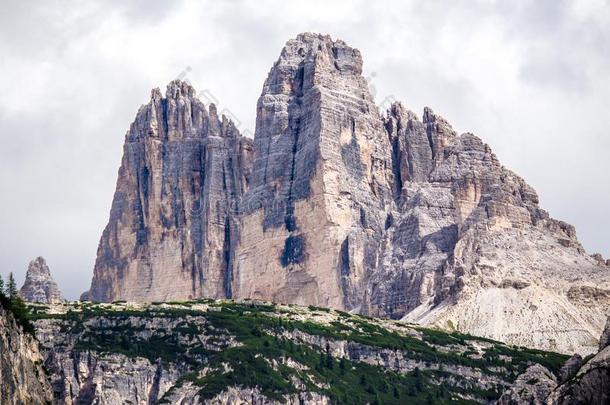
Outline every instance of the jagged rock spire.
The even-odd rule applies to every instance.
[[[24,284],[19,291],[19,295],[26,301],[30,302],[45,303],[59,303],[64,301],[57,284],[52,277],[48,265],[43,257],[38,257],[29,263]]]
[[[219,298],[229,296],[232,259],[231,246],[235,241],[235,219],[237,200],[246,189],[251,141],[241,136],[232,121],[223,117],[219,118],[213,104],[207,107],[199,100],[193,87],[183,81],[171,81],[163,98],[159,89],[152,90],[150,101],[140,108],[125,138],[124,152],[108,224],[101,237],[90,291],[83,294],[82,298],[97,301],[129,300],[144,301],[196,298],[204,296]]]

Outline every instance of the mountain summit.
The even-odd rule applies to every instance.
[[[43,257],[38,257],[29,263],[24,284],[19,291],[19,295],[27,302],[46,303],[60,303],[64,301],[58,286],[52,277],[48,265]]]
[[[458,134],[445,119],[426,107],[421,118],[398,102],[380,113],[362,75],[361,52],[327,36],[305,33],[288,42],[270,71],[257,104],[256,132],[253,142],[239,134],[231,122],[197,100],[194,90],[184,82],[171,82],[164,98],[154,89],[150,102],[141,108],[126,137],[123,158],[109,222],[101,238],[90,294],[94,301],[132,300],[156,301],[202,297],[254,298],[286,303],[309,304],[439,326],[509,342],[568,353],[595,351],[610,301],[610,269],[599,259],[586,254],[570,224],[553,219],[539,206],[537,193],[523,179],[501,165],[487,144],[471,133]]]

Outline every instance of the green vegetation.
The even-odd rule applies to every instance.
[[[22,299],[18,296],[18,292],[14,278],[12,273],[10,273],[8,285],[5,288],[3,279],[0,276],[0,306],[12,314],[19,326],[27,333],[34,335],[34,327],[30,321],[29,318],[28,308]]]
[[[76,349],[120,354],[177,364],[186,369],[178,384],[190,382],[196,385],[202,398],[212,398],[230,386],[256,388],[269,398],[281,400],[283,396],[305,390],[322,394],[339,404],[374,403],[384,404],[401,403],[471,403],[464,398],[497,399],[504,387],[532,363],[539,363],[556,372],[568,356],[508,346],[498,342],[462,334],[403,325],[396,330],[388,329],[375,319],[314,307],[280,307],[269,303],[200,300],[188,302],[172,302],[135,310],[123,302],[110,305],[86,303],[75,304],[64,314],[49,314],[44,306],[31,306],[31,319],[56,318],[64,331],[78,335]],[[379,360],[393,351],[402,364],[373,365],[357,359],[364,352]],[[462,375],[465,366],[486,374],[493,383],[481,385],[481,381]],[[350,355],[344,358],[332,352],[333,341],[345,341],[344,348]],[[204,366],[213,371],[203,375],[198,374]],[[408,364],[407,372],[397,372]],[[156,322],[146,322],[154,317]],[[302,340],[299,336],[311,338]]]
[[[228,303],[221,311],[206,313],[206,318],[217,332],[231,334],[242,345],[228,348],[209,357],[209,366],[220,371],[198,378],[191,374],[190,379],[201,388],[200,395],[204,398],[212,398],[229,386],[257,387],[267,397],[280,400],[282,395],[298,392],[291,382],[294,377],[302,382],[308,390],[326,395],[335,403],[343,404],[378,403],[426,403],[428,392],[439,405],[450,400],[450,391],[442,389],[430,380],[430,374],[417,369],[412,373],[401,374],[385,370],[380,367],[333,357],[328,346],[322,350],[282,338],[281,332],[296,327],[311,328],[315,324],[300,324],[260,314],[272,310],[267,306],[249,305],[245,307]],[[294,369],[285,365],[288,358],[302,366]],[[247,307],[248,316],[243,316]]]

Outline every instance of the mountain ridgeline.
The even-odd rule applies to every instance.
[[[149,103],[141,107],[125,138],[124,152],[109,220],[100,240],[91,288],[82,298],[105,302],[120,300],[143,302],[206,298],[244,298],[326,307],[368,315],[411,321],[525,346],[565,353],[590,353],[596,350],[610,304],[610,267],[598,256],[589,256],[578,241],[573,226],[552,218],[539,206],[537,193],[523,179],[501,165],[487,144],[471,133],[458,134],[447,121],[426,107],[421,118],[398,102],[380,113],[362,75],[361,52],[327,36],[306,33],[288,42],[270,71],[257,104],[256,132],[253,141],[240,135],[231,120],[219,116],[214,105],[204,106],[188,83],[171,81],[164,96],[155,88]]]

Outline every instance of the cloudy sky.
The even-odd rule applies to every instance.
[[[169,81],[184,74],[197,89],[216,98],[221,109],[229,109],[244,130],[253,131],[256,101],[266,74],[286,41],[302,31],[325,32],[361,50],[365,63],[365,71],[378,102],[393,96],[418,113],[427,105],[447,118],[459,132],[472,131],[489,143],[504,164],[524,177],[540,193],[542,206],[555,217],[573,223],[586,249],[610,257],[610,4],[607,0],[475,1],[215,1],[2,1],[0,16],[0,271],[4,278],[12,270],[21,284],[29,259],[44,255],[67,298],[75,298],[89,286],[99,237],[108,217],[125,133],[139,106],[147,101],[152,87],[164,88]]]

